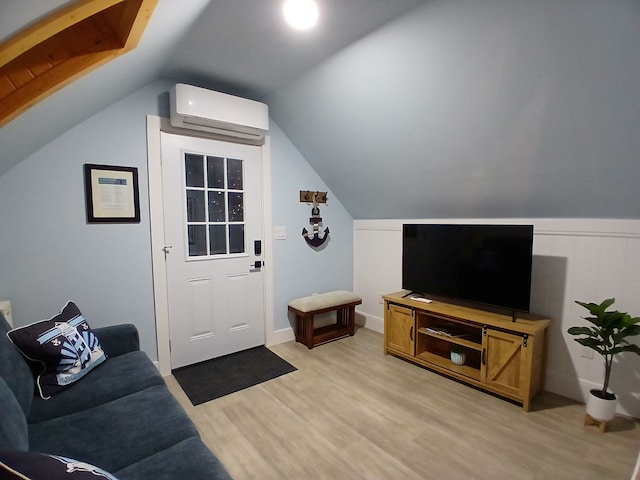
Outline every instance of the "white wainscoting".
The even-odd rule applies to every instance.
[[[548,354],[545,389],[583,402],[590,388],[601,387],[604,367],[602,357],[588,358],[590,352],[576,342],[566,332],[569,327],[581,323],[580,317],[589,312],[576,304],[574,300],[598,302],[609,297],[616,297],[615,308],[640,317],[640,220],[562,219],[413,219],[409,220],[355,220],[354,225],[354,291],[363,298],[363,303],[357,311],[365,317],[366,327],[383,332],[383,309],[381,294],[401,290],[402,223],[522,223],[534,225],[534,253],[532,278],[531,311],[550,317],[553,321],[548,337]],[[610,388],[619,396],[618,413],[640,418],[640,359],[637,355],[625,354],[616,359]]]

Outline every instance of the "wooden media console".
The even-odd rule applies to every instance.
[[[383,297],[385,303],[384,318],[384,353],[400,357],[466,383],[518,402],[528,411],[532,399],[544,385],[546,349],[546,330],[550,323],[549,319],[521,313],[507,315],[436,301],[429,303],[405,296],[407,292],[397,292]]]

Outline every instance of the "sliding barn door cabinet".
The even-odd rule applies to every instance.
[[[521,313],[512,316],[436,301],[428,303],[404,296],[405,291],[384,296],[384,353],[397,356],[445,375],[520,403],[527,412],[532,398],[543,388],[546,354],[546,331],[550,323],[549,319]]]

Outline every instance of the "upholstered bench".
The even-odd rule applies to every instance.
[[[355,332],[355,306],[362,303],[362,298],[348,291],[333,291],[300,298],[291,301],[287,309],[296,315],[296,322],[295,333],[296,341],[304,344],[310,349],[317,345],[346,336],[353,336]],[[314,328],[314,316],[322,313],[336,311],[336,323],[318,328]]]

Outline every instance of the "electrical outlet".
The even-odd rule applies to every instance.
[[[584,358],[589,359],[593,359],[594,357],[594,350],[588,347],[584,346],[582,348],[581,357]]]
[[[0,301],[0,310],[5,318],[9,324],[9,325],[13,327],[13,323],[11,307],[11,302],[9,301]]]

